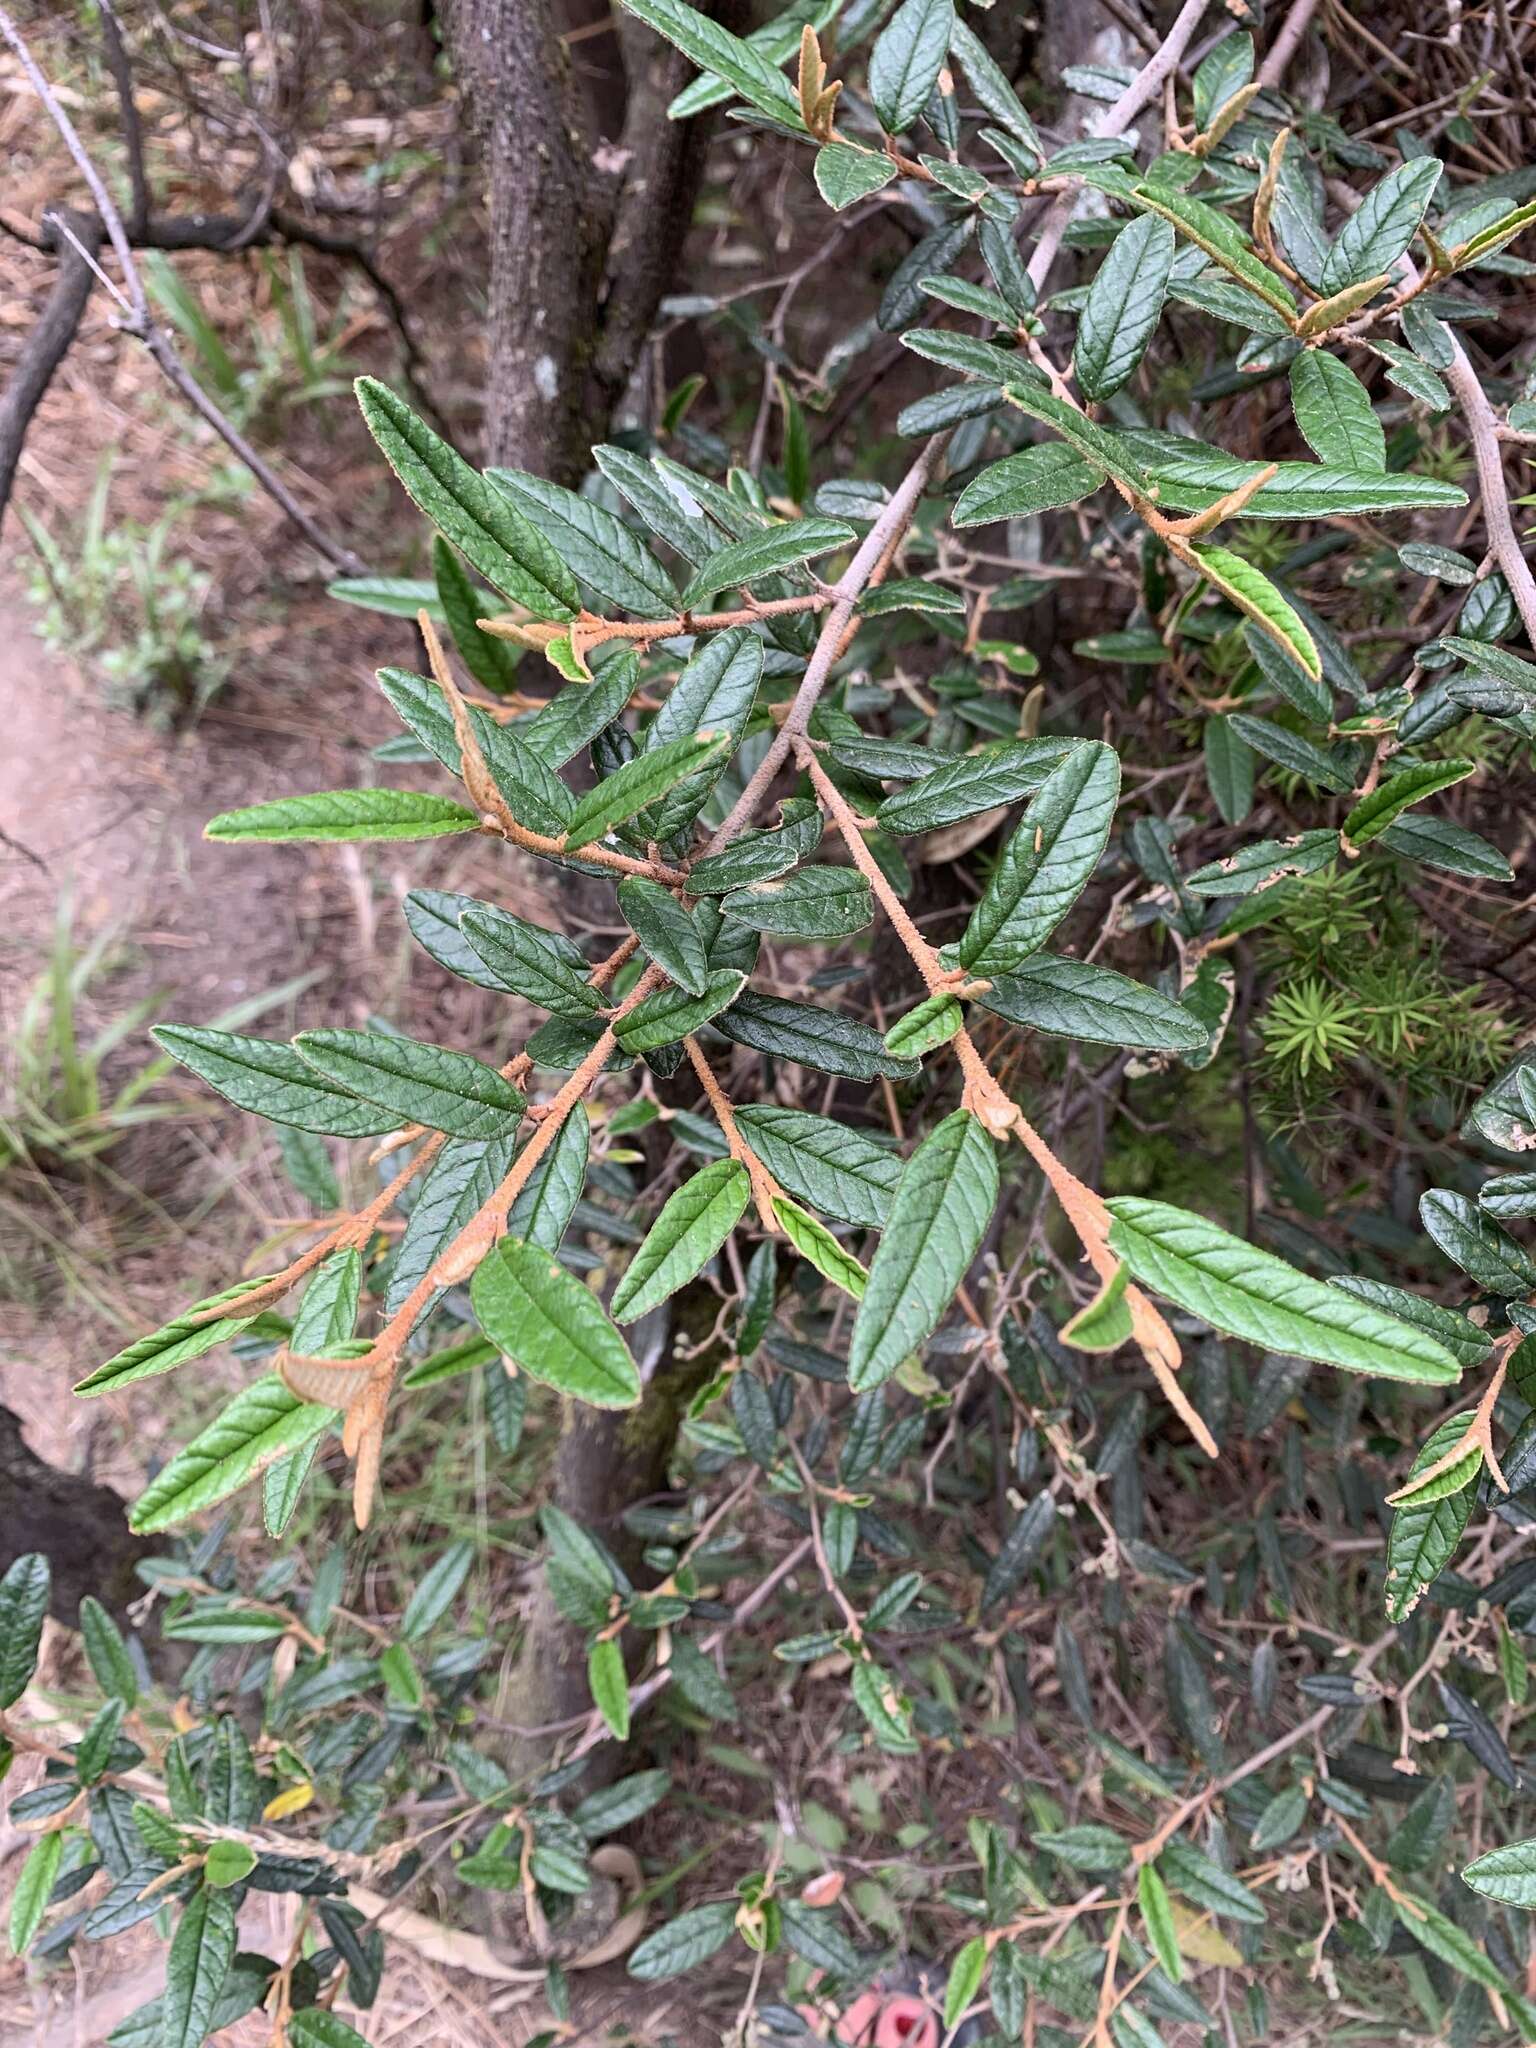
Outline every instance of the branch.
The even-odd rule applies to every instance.
[[[128,227],[130,234],[141,231],[149,216],[150,196],[145,167],[142,128],[134,95],[132,71],[112,0],[99,0],[103,41],[118,100],[132,196]]]
[[[124,223],[101,177],[70,120],[7,11],[0,6],[0,32],[16,53],[25,73],[67,147],[90,192],[100,223],[116,254],[123,278],[123,290],[115,286],[96,263],[95,255],[61,216],[59,229],[89,273],[93,271],[117,299],[124,312],[121,329],[141,340],[168,380],[251,471],[261,485],[334,570],[347,575],[362,575],[366,566],[347,548],[333,541],[301,507],[283,482],[184,367],[168,334],[154,323]]]
[[[10,382],[0,400],[0,520],[4,516],[30,425],[47,389],[76,336],[94,282],[93,261],[101,240],[100,224],[92,217],[75,215],[73,237],[61,238],[58,269],[50,295],[21,353]]]

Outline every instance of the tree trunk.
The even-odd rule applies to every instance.
[[[670,122],[666,105],[693,75],[693,67],[664,41],[634,21],[579,43],[584,81],[578,80],[560,39],[557,0],[451,0],[449,42],[485,145],[490,229],[485,458],[574,485],[588,467],[590,445],[603,437],[641,356],[663,292],[673,283],[704,165],[710,119]],[[613,1415],[568,1404],[553,1477],[553,1499],[623,1556],[628,1545],[616,1518],[627,1505],[660,1489],[686,1397],[711,1369],[710,1359],[676,1359],[674,1332],[692,1318],[686,1295],[661,1324],[643,1403],[634,1411]],[[556,1611],[540,1580],[498,1718],[528,1729],[567,1719],[588,1708],[585,1638]],[[548,1740],[514,1737],[508,1763],[521,1776],[547,1758]],[[707,0],[704,11],[736,21],[741,0]],[[708,1306],[695,1338],[708,1331],[719,1303],[705,1290]],[[560,879],[580,891],[582,876]]]
[[[666,104],[693,74],[682,56],[638,23],[624,22],[616,61],[601,66],[593,89],[583,93],[561,40],[555,0],[452,0],[447,20],[453,55],[485,146],[490,234],[484,451],[487,460],[574,484],[586,468],[589,446],[604,437],[675,269],[694,205],[708,137],[708,116],[679,124],[666,120]],[[735,16],[740,0],[718,0],[703,11]],[[605,130],[622,106],[622,133],[588,132],[592,123]]]
[[[91,1593],[120,1621],[128,1605],[146,1590],[135,1574],[136,1563],[159,1546],[128,1531],[124,1500],[109,1488],[52,1466],[37,1457],[25,1443],[17,1415],[0,1406],[0,1571],[8,1568],[17,1555],[35,1551],[49,1559],[52,1576],[50,1612],[59,1622],[76,1627],[80,1600]]]

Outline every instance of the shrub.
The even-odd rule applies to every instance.
[[[1168,147],[1145,162],[1137,140],[1201,17],[1192,5],[1087,139],[1055,151],[948,0],[847,10],[837,80],[804,9],[742,41],[677,0],[627,0],[695,62],[763,149],[793,141],[834,212],[903,184],[926,225],[886,284],[877,322],[935,374],[897,423],[913,451],[900,475],[819,474],[789,393],[779,464],[718,475],[651,448],[599,446],[584,492],[514,471],[477,472],[384,385],[360,382],[362,412],[400,484],[438,533],[435,586],[344,585],[341,596],[420,610],[430,673],[379,677],[417,749],[464,785],[308,792],[214,818],[214,841],[384,841],[481,834],[545,864],[627,934],[607,956],[491,902],[420,890],[404,906],[414,938],[448,971],[549,1013],[501,1067],[388,1030],[301,1032],[291,1044],[177,1024],[160,1044],[233,1104],[315,1137],[380,1140],[392,1177],[273,1277],[233,1285],[91,1373],[81,1393],[119,1392],[230,1343],[268,1366],[156,1475],[131,1520],[157,1534],[261,1479],[268,1530],[286,1527],[323,1443],[340,1430],[360,1527],[378,1510],[393,1411],[452,1378],[476,1385],[507,1457],[532,1401],[665,1438],[677,1489],[585,1525],[566,1497],[543,1510],[548,1595],[583,1654],[592,1706],[521,1779],[467,1739],[486,1647],[437,1635],[473,1564],[455,1544],[411,1592],[388,1644],[338,1647],[334,1597],[279,1566],[250,1596],[168,1561],[168,1635],[261,1646],[244,1679],[269,1716],[260,1762],[234,1720],[206,1715],[157,1754],[165,1799],[130,1801],[132,1660],[99,1614],[84,1629],[107,1703],[28,1809],[55,1819],[18,1893],[20,1938],[99,1851],[118,1906],[59,1924],[91,1936],[175,1895],[166,2039],[191,2042],[276,1970],[234,1952],[243,1885],[314,1895],[329,1947],[276,1973],[293,2040],[347,2038],[305,2018],[337,1971],[366,2005],[378,1956],[335,1896],[351,1877],[411,1874],[427,1832],[449,1831],[465,1884],[521,1898],[561,1999],[561,1918],[594,1881],[590,1844],[669,1795],[665,1762],[595,1790],[586,1765],[610,1743],[675,1744],[787,1697],[849,1774],[868,1854],[841,1860],[848,1822],[780,1807],[769,1850],[679,1899],[628,1958],[642,1981],[713,1964],[733,1942],[773,1961],[762,2022],[793,2034],[797,1996],[838,2010],[900,1945],[932,1947],[948,1967],[943,2019],[1046,2042],[1274,2038],[1267,2010],[1339,1998],[1394,2031],[1418,2009],[1457,2040],[1532,2037],[1524,1925],[1536,1848],[1516,1841],[1530,1570],[1515,1554],[1536,1434],[1536,1264],[1517,1234],[1536,1197],[1511,1157],[1536,1144],[1536,1068],[1427,923],[1419,891],[1444,874],[1478,898],[1514,879],[1502,851],[1451,815],[1451,791],[1511,773],[1536,709],[1536,596],[1499,475],[1499,434],[1529,430],[1530,401],[1480,383],[1457,331],[1512,274],[1530,178],[1458,179],[1406,129],[1391,154],[1288,102],[1235,29],[1174,84]],[[1404,1187],[1307,1169],[1307,1131],[1367,1098],[1400,1118]],[[1019,615],[1064,575],[1103,587],[1102,626],[1073,649],[1085,687],[1059,689]],[[41,1598],[36,1561],[13,1568],[5,1652],[19,1695]],[[1486,553],[1458,552],[1467,501],[1445,435],[1471,437]],[[1094,1172],[1077,1126],[1125,1102],[1134,1133]],[[538,709],[513,695],[512,647],[543,656],[562,680]],[[918,888],[908,850],[938,833],[952,888]],[[403,1785],[444,1809],[431,1828],[387,1824]],[[1063,245],[1095,259],[1086,285],[1047,289]],[[1463,1576],[1452,1561],[1479,1505],[1490,1511]],[[940,656],[921,686],[898,674],[918,648]],[[1269,1133],[1244,1093],[1258,1062]]]

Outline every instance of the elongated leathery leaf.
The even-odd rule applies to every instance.
[[[777,1195],[773,1199],[773,1212],[795,1250],[828,1280],[856,1299],[862,1299],[867,1287],[867,1273],[861,1263],[840,1244],[832,1232],[817,1218],[785,1196]]]
[[[1422,763],[1391,776],[1351,810],[1341,827],[1344,838],[1357,846],[1384,833],[1407,808],[1476,773],[1476,763],[1465,758]]]
[[[1365,196],[1357,210],[1346,219],[1324,259],[1320,283],[1324,293],[1334,293],[1388,270],[1409,246],[1444,170],[1438,158],[1417,156],[1388,172]]]
[[[905,1164],[899,1153],[835,1119],[769,1104],[742,1104],[735,1115],[744,1136],[778,1182],[811,1208],[853,1224],[882,1226]]]
[[[1485,1853],[1461,1871],[1462,1880],[1474,1890],[1498,1903],[1525,1909],[1536,1908],[1536,1841],[1527,1840],[1503,1845]]]
[[[637,754],[596,785],[576,806],[565,826],[565,842],[571,849],[598,842],[615,826],[643,811],[688,777],[728,754],[734,744],[731,735],[704,730]]]
[[[590,1123],[584,1104],[576,1103],[564,1119],[558,1136],[545,1152],[514,1202],[508,1221],[509,1232],[551,1252],[558,1250],[581,1196],[586,1177],[590,1143]]]
[[[47,1559],[37,1553],[23,1553],[12,1560],[0,1582],[0,1712],[12,1706],[23,1694],[35,1670],[43,1623],[49,1604],[51,1573]]]
[[[692,916],[669,890],[642,877],[627,877],[618,885],[619,906],[648,956],[676,982],[693,995],[703,995],[707,981],[708,961],[702,935]]]
[[[525,1240],[504,1238],[475,1271],[470,1290],[476,1317],[486,1336],[525,1372],[588,1404],[601,1407],[628,1407],[641,1398],[639,1373],[623,1339],[590,1291],[545,1250]]]
[[[849,1384],[859,1393],[889,1378],[905,1356],[932,1333],[949,1304],[981,1242],[997,1199],[999,1176],[995,1145],[977,1119],[962,1109],[943,1120],[917,1148],[901,1176],[869,1275],[869,1284],[854,1324],[849,1353]]]
[[[757,931],[792,937],[827,938],[845,935],[865,927],[873,918],[873,900],[868,882],[853,869],[825,866],[803,867],[786,876],[766,880],[726,895],[721,906],[725,913]]]
[[[1175,250],[1174,231],[1167,221],[1152,213],[1130,221],[1116,236],[1091,285],[1080,316],[1073,361],[1080,391],[1090,400],[1106,400],[1130,380],[1160,319]]]
[[[706,1167],[682,1184],[667,1201],[616,1287],[610,1304],[616,1321],[631,1322],[655,1307],[691,1279],[719,1248],[741,1216],[751,1195],[748,1172],[738,1161],[726,1159]]]
[[[441,1254],[500,1184],[513,1164],[517,1147],[512,1135],[483,1139],[455,1139],[444,1146],[423,1180],[390,1265],[385,1310],[394,1313]]]
[[[1012,974],[993,976],[991,988],[977,998],[984,1007],[1024,1027],[1088,1042],[1164,1050],[1193,1050],[1205,1042],[1206,1032],[1179,1003],[1125,976],[1091,963],[1055,956],[1040,956],[1022,963]]]
[[[648,754],[705,730],[729,736],[729,744],[677,784],[640,820],[645,837],[664,841],[685,830],[702,809],[725,770],[731,753],[744,735],[755,704],[762,671],[763,643],[746,628],[735,628],[711,636],[688,661],[646,732],[642,751]]]
[[[267,1375],[242,1390],[210,1425],[191,1441],[154,1479],[130,1510],[130,1526],[142,1533],[152,1533],[180,1521],[226,1497],[337,1421],[334,1408],[301,1400],[274,1375]]]
[[[908,1079],[919,1070],[917,1060],[887,1054],[882,1036],[867,1026],[837,1012],[748,990],[713,1020],[714,1028],[736,1041],[774,1058],[788,1059],[836,1075],[867,1081],[882,1077]]]
[[[643,618],[667,618],[679,609],[671,581],[629,525],[603,505],[523,470],[492,469],[485,474],[552,546],[575,578],[614,604]]]
[[[210,2031],[237,1946],[238,1894],[232,1890],[203,1886],[187,1903],[173,1937],[167,1959],[161,2039],[164,2048],[198,2048]]]
[[[772,525],[716,550],[696,573],[683,593],[683,605],[696,610],[717,592],[750,584],[849,544],[856,538],[856,530],[843,520],[812,518]]]
[[[1162,1202],[1122,1196],[1108,1202],[1114,1220],[1109,1243],[1139,1281],[1223,1332],[1275,1351],[1382,1377],[1444,1385],[1460,1377],[1456,1359],[1433,1337],[1301,1273],[1269,1253],[1249,1245],[1200,1216]]]
[[[574,945],[560,933],[548,931],[498,907],[470,901],[460,913],[460,931],[469,948],[499,985],[558,1015],[581,1018],[595,1014],[603,1000],[588,982],[589,965]]]
[[[945,62],[955,22],[954,0],[905,0],[876,40],[870,56],[868,74],[870,97],[887,132],[897,134],[909,127],[922,110]]]
[[[531,524],[501,490],[481,476],[396,394],[377,380],[364,377],[357,381],[357,397],[366,423],[406,491],[437,528],[495,588],[540,619],[565,620],[574,617],[581,606],[577,584],[554,546]]]
[[[959,942],[959,960],[978,974],[1011,970],[1042,945],[1069,910],[1091,876],[1106,845],[1119,796],[1120,766],[1112,747],[1092,741],[1075,748],[1047,778],[1003,852]]]
[[[490,1137],[516,1129],[526,1105],[522,1094],[492,1069],[468,1054],[395,1035],[346,1030],[301,1032],[294,1045],[306,1062],[326,1077],[391,1111],[398,1123],[414,1122],[464,1138]]]
[[[422,839],[480,830],[476,814],[450,799],[425,793],[374,788],[323,792],[273,800],[214,816],[203,829],[206,839],[228,843],[256,841],[385,841]]]
[[[1304,462],[1280,462],[1275,473],[1243,506],[1243,518],[1299,519],[1406,509],[1449,509],[1465,503],[1465,493],[1458,487],[1435,478],[1402,472],[1387,473],[1359,472]],[[1159,507],[1184,512],[1201,512],[1249,481],[1265,466],[1178,436],[1134,430],[1122,435],[1126,458],[1140,469],[1144,489],[1156,484]]]
[[[1076,503],[1102,486],[1106,472],[1072,448],[1057,442],[1041,442],[990,465],[971,480],[957,500],[952,515],[954,525],[965,527],[1024,517]]]
[[[253,1318],[205,1315],[221,1302],[237,1300],[261,1284],[259,1280],[244,1280],[218,1294],[196,1303],[160,1329],[134,1341],[75,1384],[74,1393],[85,1396],[101,1394],[174,1369],[201,1356],[240,1333]]]
[[[1386,467],[1385,433],[1372,407],[1368,392],[1347,364],[1324,349],[1307,349],[1297,355],[1291,365],[1290,380],[1293,408],[1298,426],[1320,462],[1359,472],[1384,472]]]
[[[696,997],[683,988],[672,986],[656,990],[613,1026],[620,1046],[627,1052],[640,1053],[668,1045],[700,1028],[734,1002],[745,986],[746,975],[735,969],[723,969],[709,973],[703,994]]]
[[[376,1103],[366,1101],[313,1068],[291,1045],[196,1026],[160,1026],[152,1034],[164,1049],[236,1106],[275,1121],[325,1135],[348,1137],[376,1135],[393,1129],[400,1119]]]
[[[1210,545],[1196,545],[1191,550],[1203,575],[1263,633],[1269,637],[1287,658],[1297,663],[1314,681],[1322,678],[1321,658],[1307,626],[1274,584],[1256,568],[1227,549]]]
[[[883,828],[899,835],[929,831],[1010,803],[1039,791],[1053,770],[1082,742],[1052,739],[995,742],[971,754],[943,764],[886,799],[879,807],[876,819]]]
[[[751,38],[742,39],[681,0],[625,0],[626,9],[680,49],[702,73],[714,75],[772,118],[802,132],[804,125],[797,97],[784,76]]]
[[[1455,1552],[1476,1500],[1476,1489],[1469,1484],[1459,1490],[1432,1498],[1410,1499],[1395,1510],[1388,1540],[1385,1608],[1389,1621],[1404,1621]],[[1463,1434],[1467,1421],[1465,1415],[1451,1417],[1434,1432],[1415,1460],[1407,1482],[1442,1458]]]

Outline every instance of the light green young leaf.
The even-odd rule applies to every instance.
[[[903,1172],[870,1270],[868,1287],[856,1318],[849,1348],[849,1384],[857,1393],[889,1379],[903,1359],[935,1330],[976,1253],[996,1203],[999,1181],[996,1148],[980,1122],[963,1109],[944,1119],[917,1148]]]
[[[396,394],[374,378],[359,378],[355,388],[365,421],[402,485],[423,513],[495,588],[541,620],[571,620],[580,609],[580,595],[573,577],[556,550],[494,485],[480,475]]]
[[[591,1696],[611,1734],[620,1742],[628,1740],[630,1716],[627,1675],[620,1643],[612,1637],[604,1637],[592,1646],[588,1655],[588,1680]]]
[[[527,1103],[519,1091],[487,1065],[465,1053],[392,1034],[336,1029],[300,1033],[293,1044],[307,1064],[336,1084],[390,1111],[398,1124],[413,1122],[463,1138],[488,1138],[512,1133],[521,1120]]]
[[[733,1159],[723,1159],[704,1168],[681,1185],[666,1202],[615,1288],[610,1306],[616,1322],[631,1322],[653,1309],[688,1282],[719,1249],[744,1212],[750,1197],[750,1181],[745,1167]]]
[[[834,211],[840,211],[881,189],[898,174],[893,160],[882,153],[842,144],[828,144],[819,150],[812,168],[816,183],[824,200]]]
[[[64,1834],[56,1830],[43,1835],[30,1849],[16,1879],[11,1898],[8,1930],[11,1953],[19,1957],[29,1948],[40,1926],[59,1872],[64,1845]]]
[[[1209,544],[1195,544],[1190,548],[1202,575],[1288,657],[1316,681],[1322,679],[1322,664],[1318,649],[1306,625],[1276,586],[1254,566],[1225,548]]]
[[[272,1373],[243,1388],[215,1419],[162,1469],[129,1510],[130,1526],[138,1533],[155,1533],[215,1504],[334,1424],[340,1417],[329,1406],[301,1401]]]
[[[480,830],[479,819],[473,812],[448,799],[425,793],[376,788],[322,792],[272,800],[215,816],[204,826],[204,838],[221,843],[316,841],[392,841],[425,839]]]
[[[509,1237],[502,1240],[478,1267],[471,1282],[471,1298],[482,1332],[525,1372],[592,1406],[633,1407],[642,1395],[639,1373],[624,1341],[590,1291],[545,1250],[529,1242]]]
[[[1421,763],[1392,775],[1352,809],[1341,827],[1343,838],[1356,847],[1382,835],[1406,809],[1476,773],[1477,763],[1466,758]]]
[[[966,1942],[952,1963],[945,1991],[943,2022],[946,2034],[956,2028],[978,1994],[987,1970],[990,1952],[986,1937],[978,1935]]]
[[[1124,1260],[1137,1280],[1220,1331],[1271,1350],[1382,1377],[1428,1384],[1448,1384],[1460,1377],[1457,1362],[1438,1340],[1304,1275],[1271,1254],[1247,1244],[1202,1217],[1163,1202],[1120,1196],[1106,1204],[1114,1218],[1109,1247]]]
[[[861,1300],[866,1292],[868,1276],[865,1268],[818,1219],[785,1196],[774,1196],[773,1201],[774,1214],[796,1251],[827,1279],[857,1300]]]
[[[891,1026],[884,1035],[887,1049],[898,1056],[922,1057],[939,1045],[949,1042],[963,1026],[964,1014],[958,1001],[951,995],[941,994],[926,999]]]
[[[1075,748],[1046,779],[1002,853],[958,944],[960,962],[979,976],[1011,970],[1040,947],[1066,915],[1092,875],[1107,842],[1119,796],[1120,764],[1114,750],[1102,742],[1087,742]]]
[[[1153,1861],[1145,1861],[1139,1868],[1137,1875],[1137,1900],[1144,1931],[1162,1969],[1174,1984],[1183,1980],[1183,1963],[1171,1901],[1166,1887]]]
[[[177,1368],[226,1342],[246,1328],[252,1317],[215,1317],[202,1321],[203,1313],[222,1301],[239,1299],[261,1283],[257,1280],[247,1280],[193,1305],[162,1328],[130,1344],[75,1385],[73,1392],[83,1396],[97,1395]]]

